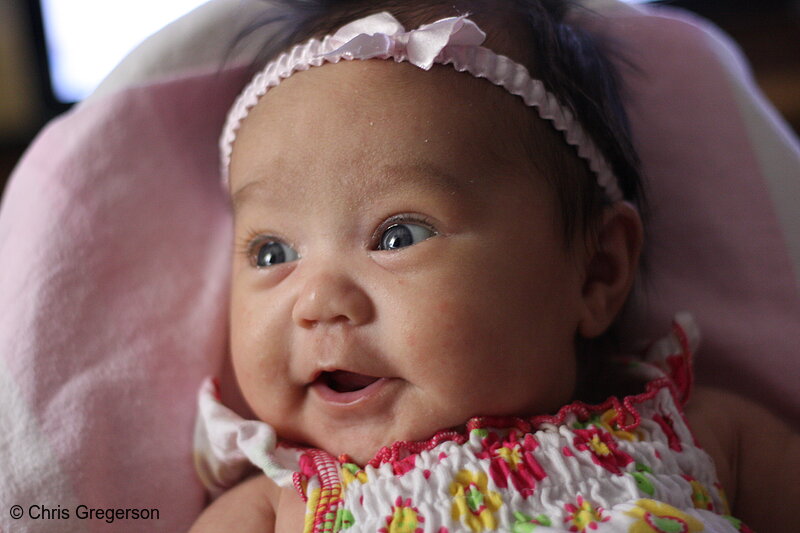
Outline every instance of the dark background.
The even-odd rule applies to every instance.
[[[661,3],[687,9],[708,18],[733,37],[739,44],[750,62],[756,79],[760,87],[796,132],[800,132],[800,0],[675,0]],[[29,0],[12,0],[13,4],[0,5],[0,117],[0,190],[4,187],[6,179],[36,132],[51,118],[65,109],[47,98],[45,71],[42,52],[37,46],[37,28],[31,17]]]

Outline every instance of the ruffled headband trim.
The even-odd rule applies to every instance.
[[[434,63],[453,66],[457,71],[469,73],[476,77],[483,78],[522,98],[525,104],[536,109],[540,117],[550,122],[555,129],[562,132],[566,142],[576,148],[577,155],[586,161],[610,201],[619,201],[624,199],[616,178],[602,153],[567,107],[561,104],[557,97],[546,90],[542,81],[531,78],[526,67],[481,45],[487,36],[477,25],[464,16],[448,18],[408,31],[389,13],[384,12],[365,17],[352,22],[320,40],[312,39],[282,54],[256,75],[240,95],[229,112],[220,141],[223,182],[227,184],[233,144],[242,122],[257,103],[269,90],[296,72],[329,63],[337,63],[342,60],[391,59],[397,62],[408,62],[428,71]]]

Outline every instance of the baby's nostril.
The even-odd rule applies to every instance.
[[[379,378],[346,371],[337,370],[332,372],[324,372],[321,377],[326,386],[335,391],[340,393],[357,391],[365,388],[379,379]]]

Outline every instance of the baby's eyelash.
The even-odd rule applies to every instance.
[[[433,220],[424,215],[416,214],[397,214],[399,215],[394,215],[383,221],[376,229],[372,239],[373,243],[378,242],[382,233],[388,228],[396,224],[413,223],[425,226],[433,232],[437,234],[439,233]]]
[[[434,222],[428,217],[424,215],[414,214],[399,214],[391,216],[387,219],[379,226],[378,231],[380,231],[395,224],[402,223],[415,223],[427,226],[433,230],[435,227]]]
[[[238,256],[242,256],[248,259],[252,257],[256,243],[270,237],[268,237],[262,233],[252,228],[248,228],[242,237],[237,237],[234,242],[234,253]]]

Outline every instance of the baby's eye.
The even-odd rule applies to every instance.
[[[412,223],[398,223],[390,226],[384,230],[380,238],[379,250],[393,250],[413,245],[425,240],[435,235],[435,231],[425,226]]]
[[[261,268],[275,265],[296,260],[299,257],[296,251],[286,244],[279,241],[268,240],[257,244],[254,250],[254,254],[255,266]]]

